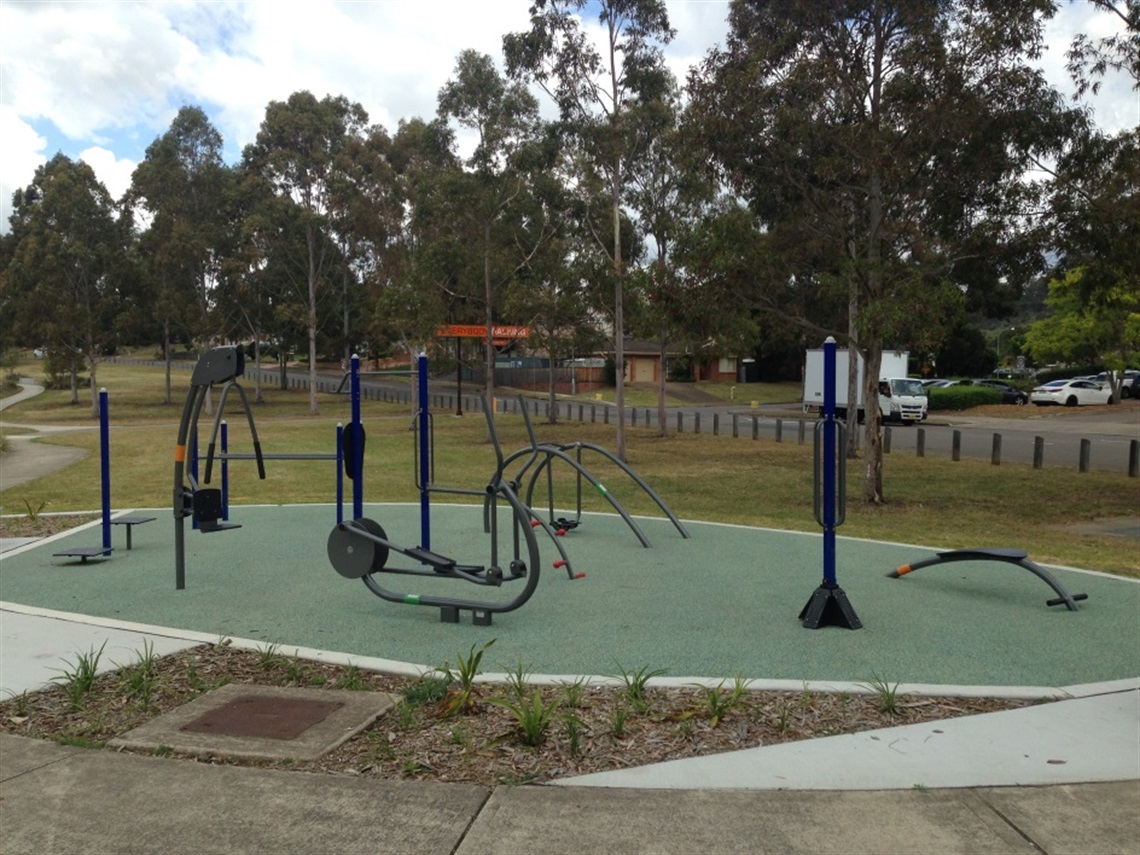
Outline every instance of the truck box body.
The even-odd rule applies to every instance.
[[[903,351],[884,351],[882,355],[880,377],[882,385],[879,401],[883,419],[887,421],[918,422],[926,418],[928,403],[925,391],[918,380],[907,379],[908,353]],[[806,411],[822,410],[824,403],[824,352],[821,348],[806,351],[804,378],[803,406]],[[849,355],[847,350],[836,350],[836,408],[842,415],[848,408],[848,375]],[[857,362],[858,381],[857,388],[858,399],[857,404],[861,417],[864,409],[864,361],[860,355]]]

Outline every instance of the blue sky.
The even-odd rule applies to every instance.
[[[455,58],[466,47],[499,57],[503,33],[526,29],[529,0],[348,0],[283,0],[239,2],[220,0],[117,0],[0,0],[0,230],[7,231],[12,192],[30,181],[37,167],[58,151],[89,163],[115,198],[123,193],[148,144],[165,132],[181,105],[201,105],[225,139],[227,160],[233,162],[256,133],[267,104],[305,88],[320,96],[336,93],[363,104],[372,121],[393,130],[400,118],[434,115],[437,91],[452,74]],[[667,50],[668,60],[679,77],[724,37],[727,0],[666,0],[677,37]],[[1116,27],[1111,16],[1096,12],[1084,1],[1069,4],[1051,24],[1044,68],[1063,92],[1072,92],[1063,70],[1064,50],[1075,31],[1104,36]],[[1099,123],[1109,131],[1140,124],[1140,97],[1124,79],[1109,81],[1094,105]]]

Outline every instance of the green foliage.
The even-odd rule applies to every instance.
[[[457,664],[454,670],[447,662],[436,670],[445,675],[452,687],[441,703],[447,715],[458,715],[473,711],[477,705],[478,694],[475,685],[476,678],[480,672],[479,668],[485,652],[496,642],[492,638],[476,651],[476,645],[472,644],[467,658],[457,651]]]
[[[145,709],[149,707],[152,696],[158,685],[158,658],[155,654],[153,644],[148,640],[144,640],[143,650],[138,655],[138,659],[134,664],[124,668],[115,665],[121,669],[120,680],[129,697],[135,699],[141,707]]]
[[[898,699],[897,695],[898,683],[892,684],[887,680],[873,673],[871,680],[862,684],[876,695],[879,703],[880,710],[890,715],[895,715],[898,711]]]
[[[616,662],[620,678],[625,686],[625,697],[637,712],[645,712],[648,708],[647,684],[650,679],[665,673],[665,669],[649,670],[647,665],[636,671],[627,671],[620,662]]]
[[[65,660],[65,668],[53,669],[61,674],[52,681],[61,684],[69,699],[72,709],[77,710],[82,708],[83,698],[94,686],[98,673],[98,666],[106,644],[105,641],[97,651],[93,648],[86,653],[77,654],[74,663]]]
[[[424,676],[405,691],[403,698],[404,702],[414,707],[422,706],[426,704],[438,702],[446,696],[450,683],[449,679],[428,676]]]
[[[355,663],[350,663],[346,669],[344,675],[337,681],[336,688],[354,691],[366,691],[369,685],[363,680],[358,667]]]
[[[979,386],[956,385],[947,387],[933,387],[927,389],[930,411],[941,411],[945,410],[958,411],[969,409],[973,407],[1001,403],[1001,393],[994,388]]]
[[[1049,292],[1046,302],[1051,312],[1049,316],[1033,323],[1025,337],[1024,349],[1039,363],[1063,361],[1069,363],[1084,362],[1102,364],[1115,371],[1129,367],[1140,350],[1140,270],[1131,279],[1121,278],[1109,283],[1094,284],[1084,268],[1079,268],[1049,282]]]
[[[557,703],[550,703],[545,700],[540,689],[535,688],[531,691],[528,697],[492,698],[487,702],[507,710],[515,720],[518,726],[522,740],[527,746],[537,746],[545,740],[547,732],[559,709]]]

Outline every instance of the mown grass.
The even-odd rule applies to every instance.
[[[1034,560],[1140,577],[1140,561],[1135,540],[1078,533],[1070,526],[1100,518],[1137,516],[1138,483],[1124,474],[1005,464],[893,454],[886,457],[884,479],[887,505],[871,507],[860,502],[861,461],[850,462],[848,516],[839,534],[940,547],[1004,546],[1026,549]],[[644,428],[627,428],[630,465],[684,518],[818,532],[812,512],[812,458],[810,444],[688,434],[660,438]],[[109,389],[111,423],[112,503],[115,508],[170,506],[173,488],[173,453],[187,374],[175,373],[175,404],[162,406],[162,370],[108,364],[99,367],[100,384]],[[413,443],[408,406],[367,402],[363,405],[366,430],[365,500],[369,502],[413,501],[417,496],[413,476]],[[336,423],[349,421],[349,402],[340,396],[322,395],[320,416],[308,415],[308,392],[265,389],[267,402],[253,407],[264,452],[333,452]],[[253,462],[230,463],[231,503],[331,502],[334,498],[335,469],[331,461],[266,461],[267,480],[258,480]],[[3,491],[0,498],[9,514],[26,501],[47,502],[54,512],[98,508],[100,495],[97,430],[87,430],[38,440],[87,449],[87,457],[62,472]],[[440,411],[435,417],[435,484],[477,490],[484,487],[496,463],[481,412],[458,418]],[[5,421],[94,427],[87,405],[70,406],[67,392],[51,392],[4,412]],[[586,457],[585,463],[632,513],[657,514],[657,508],[616,469],[597,457]],[[565,421],[555,425],[535,424],[540,440],[558,442],[583,441],[612,449],[614,426]],[[507,453],[527,445],[522,419],[514,414],[495,417],[502,446]],[[251,451],[246,421],[235,396],[227,410],[232,451]],[[565,466],[556,469],[556,500],[559,508],[573,508],[575,484]],[[585,509],[607,511],[610,506],[589,488],[584,491]],[[534,504],[545,506],[545,477],[536,488]],[[202,416],[202,442],[207,440],[211,422]],[[438,501],[473,501],[443,494]]]

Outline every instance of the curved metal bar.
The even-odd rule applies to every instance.
[[[242,401],[250,432],[254,449],[254,458],[258,465],[259,478],[263,481],[266,477],[264,465],[264,460],[249,401],[243,387],[237,383],[236,379],[232,379],[225,384],[219,397],[219,401],[216,411],[208,447],[206,463],[203,478],[203,483],[210,484],[213,461],[215,456],[216,439],[218,435],[226,401],[231,390],[236,388]],[[243,459],[233,455],[229,455],[227,459]],[[287,459],[280,456],[278,459]]]
[[[1076,601],[1087,599],[1087,594],[1070,594],[1057,578],[1043,568],[1029,560],[1025,551],[1011,548],[971,548],[941,552],[930,558],[904,565],[887,574],[890,578],[899,578],[924,567],[959,561],[996,561],[1014,564],[1028,570],[1050,586],[1059,597],[1046,602],[1050,606],[1064,604],[1069,611],[1078,611]]]
[[[366,587],[381,599],[398,603],[439,607],[483,613],[502,613],[515,610],[527,602],[536,590],[540,576],[539,552],[536,539],[528,523],[528,511],[510,488],[501,484],[497,491],[511,507],[514,515],[516,536],[513,565],[517,565],[520,555],[517,533],[521,530],[525,539],[527,560],[524,573],[504,576],[500,582],[525,577],[526,583],[517,596],[510,600],[500,602],[396,592],[383,587],[375,577],[385,573],[437,578],[459,578],[477,584],[498,586],[499,582],[488,578],[486,568],[456,564],[447,569],[437,569],[427,562],[420,568],[382,567],[365,574],[362,578]],[[416,558],[417,550],[407,548],[371,534],[352,521],[338,525],[338,530],[372,541],[410,557]],[[497,543],[493,543],[493,550],[497,551]]]
[[[545,467],[549,466],[552,459],[557,458],[566,462],[578,471],[611,505],[616,510],[645,548],[650,548],[652,545],[644,533],[617,499],[615,499],[606,487],[572,457],[556,446],[540,446],[539,451],[544,457],[532,474],[527,490],[526,503],[531,507],[535,483]]]
[[[601,455],[624,472],[638,486],[646,492],[684,538],[689,538],[690,534],[681,522],[655,491],[622,460],[603,447],[590,443],[581,442],[565,443],[539,443],[525,405],[520,407],[534,455],[546,454],[546,458],[539,466],[549,465],[551,451],[560,452],[557,456],[571,463],[578,472],[583,475],[598,489],[600,483],[589,472],[581,461],[581,450],[593,451]],[[521,482],[522,476],[528,466],[534,461],[533,457],[520,470],[515,478]],[[575,461],[564,453],[570,450],[577,450],[579,460]],[[602,493],[617,507],[616,501],[606,492]],[[533,486],[532,477],[532,490],[528,491],[527,504],[531,502]],[[622,511],[623,516],[630,522],[627,515]],[[648,542],[643,539],[644,545],[649,546]]]

